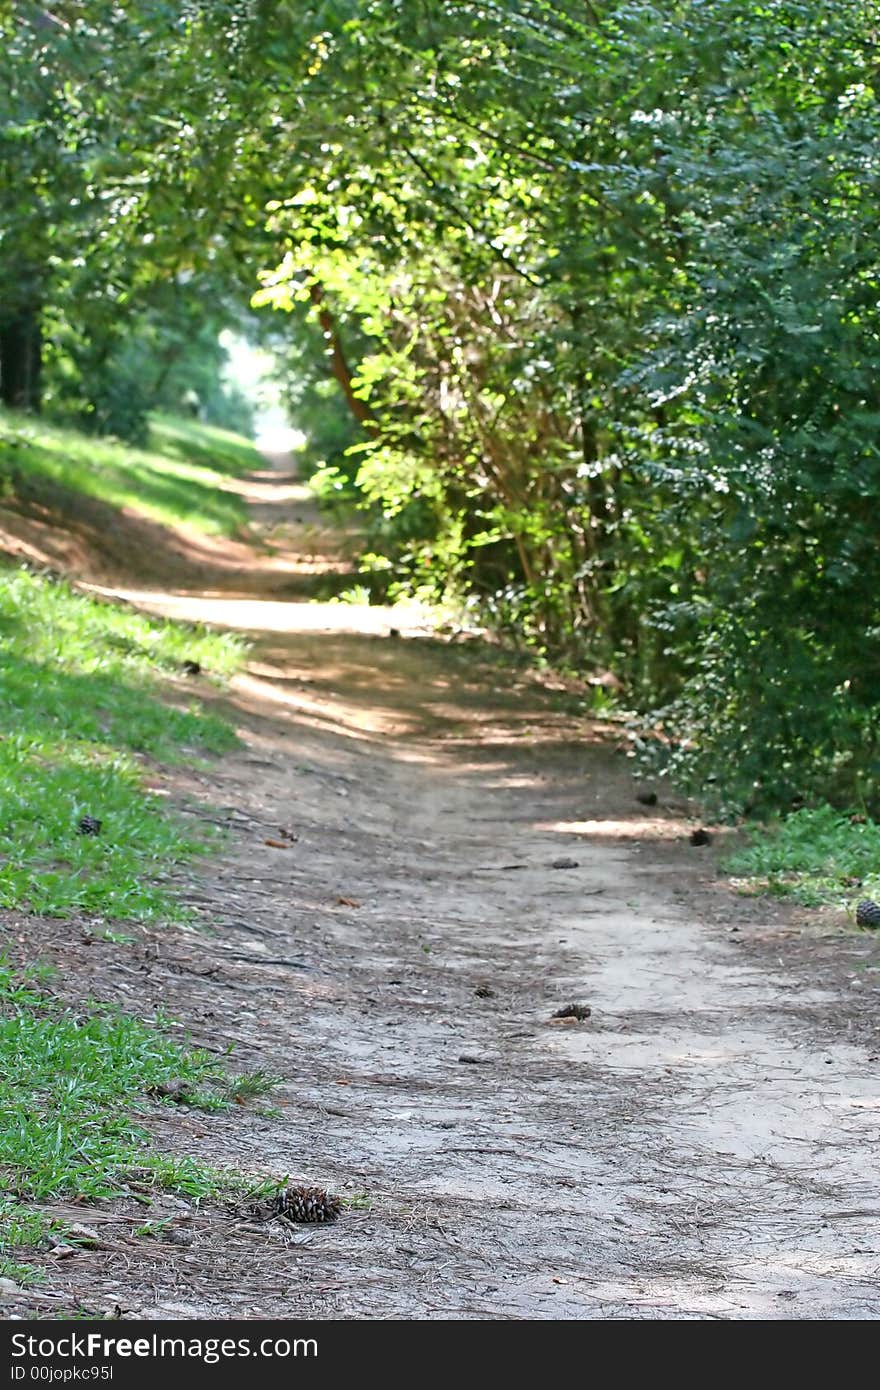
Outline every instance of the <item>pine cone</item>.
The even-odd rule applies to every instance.
[[[89,815],[85,815],[79,822],[77,828],[79,834],[90,836],[94,836],[100,834],[102,826],[101,820]]]
[[[579,1003],[572,1003],[557,1010],[551,1017],[555,1019],[566,1019],[571,1018],[578,1021],[582,1021],[590,1017],[592,1012],[590,1007]]]
[[[863,899],[857,904],[856,913],[856,924],[861,927],[873,929],[880,929],[880,905],[869,899]]]
[[[292,1222],[305,1223],[327,1222],[336,1220],[341,1210],[341,1200],[320,1188],[298,1186],[288,1188],[277,1194],[262,1215],[262,1219],[284,1218]]]

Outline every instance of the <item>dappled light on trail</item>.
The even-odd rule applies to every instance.
[[[577,821],[561,821],[541,822],[535,828],[563,835],[594,839],[636,840],[653,839],[680,839],[689,828],[690,822],[684,819],[665,817],[647,817],[634,815],[623,819],[606,818]]]
[[[368,635],[388,635],[391,630],[421,632],[428,630],[427,614],[416,605],[404,605],[395,608],[343,603],[278,601],[193,594],[166,594],[150,591],[97,587],[94,591],[108,597],[120,598],[156,615],[243,631],[287,634],[329,632]]]

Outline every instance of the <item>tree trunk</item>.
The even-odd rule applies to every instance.
[[[352,383],[352,374],[338,334],[333,316],[325,303],[322,285],[314,281],[310,286],[310,297],[317,310],[319,322],[329,346],[333,373],[342,390],[348,405],[356,420],[369,432],[373,434],[377,433],[377,428],[369,407],[366,402],[355,395]]]
[[[0,317],[0,402],[10,408],[39,412],[41,406],[42,344],[41,307],[35,302],[17,308],[11,315]]]

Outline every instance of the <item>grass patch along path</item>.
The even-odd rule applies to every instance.
[[[48,484],[72,494],[131,509],[143,516],[168,526],[187,525],[208,535],[231,537],[242,531],[247,522],[246,504],[227,483],[260,466],[260,458],[252,444],[234,434],[195,422],[159,416],[152,420],[149,446],[135,449],[115,441],[93,437],[0,409],[0,483],[7,496],[25,498]]]
[[[70,586],[10,568],[0,573],[0,904],[58,916],[78,911],[116,919],[142,920],[179,915],[179,908],[162,883],[169,868],[204,846],[144,788],[138,753],[166,763],[222,753],[236,744],[229,724],[204,709],[184,678],[163,695],[160,681],[192,661],[216,675],[227,675],[241,659],[242,647],[238,640],[143,617],[130,610],[77,595]],[[99,835],[79,834],[80,823],[87,815],[102,823]]]
[[[742,881],[746,891],[767,893],[813,907],[831,905],[852,907],[857,898],[880,896],[880,825],[863,816],[843,813],[829,806],[800,810],[769,826],[751,830],[749,845],[732,856],[725,866]]]
[[[0,908],[59,918],[75,916],[114,941],[110,923],[182,920],[185,915],[168,878],[176,866],[211,847],[144,786],[146,760],[153,777],[162,764],[198,763],[236,747],[234,728],[203,706],[186,671],[198,663],[201,683],[229,675],[243,659],[242,641],[187,625],[148,619],[132,610],[81,595],[64,582],[10,567],[0,570]],[[0,1277],[29,1283],[28,1252],[45,1244],[54,1227],[38,1204],[63,1197],[86,1202],[120,1192],[135,1161],[150,1183],[195,1197],[216,1189],[220,1178],[205,1165],[152,1151],[138,1114],[157,1103],[149,1095],[171,1081],[184,1088],[189,1106],[222,1109],[234,1094],[216,1060],[169,1039],[161,1020],[150,1022],[92,1002],[77,1010],[61,1006],[44,988],[48,975],[38,964],[17,973],[0,957],[0,1180]],[[98,834],[80,833],[86,816],[101,825]]]
[[[19,975],[0,961],[0,1169],[6,1191],[0,1198],[0,1275],[28,1282],[33,1274],[20,1252],[39,1245],[54,1225],[35,1204],[67,1196],[81,1202],[117,1196],[135,1169],[140,1181],[200,1198],[228,1184],[229,1180],[184,1157],[171,1158],[152,1151],[137,1113],[156,1103],[149,1098],[171,1087],[186,1095],[188,1106],[217,1111],[228,1105],[235,1088],[217,1062],[206,1053],[179,1046],[161,1030],[117,1010],[94,1008],[86,1014],[59,1007],[39,986],[40,973]]]

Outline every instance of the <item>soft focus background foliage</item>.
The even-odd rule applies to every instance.
[[[613,671],[622,705],[638,715],[642,753],[727,809],[783,807],[803,798],[880,808],[877,500],[880,369],[878,337],[878,13],[868,0],[708,0],[698,5],[558,0],[262,3],[250,0],[127,4],[14,5],[1,16],[0,391],[7,406],[45,409],[96,430],[142,440],[148,410],[196,405],[207,421],[246,428],[248,407],[223,376],[222,329],[234,328],[271,348],[281,389],[322,495],[366,507],[370,582],[376,595],[405,590],[453,601],[545,659],[588,675]]]

